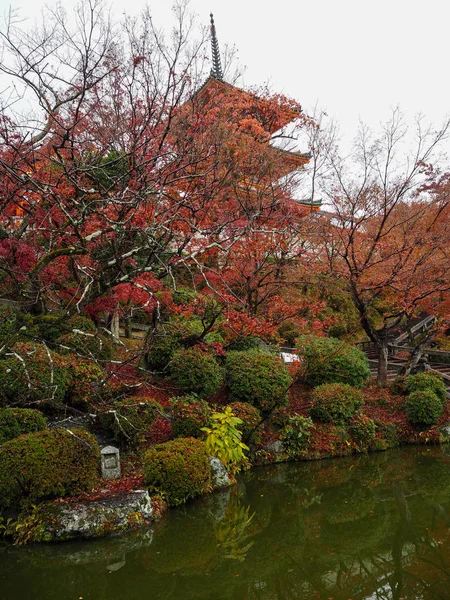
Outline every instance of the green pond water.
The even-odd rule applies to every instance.
[[[419,447],[345,459],[282,465],[257,469],[242,476],[236,488],[210,495],[171,512],[153,527],[123,536],[95,541],[24,547],[0,546],[0,600],[150,600],[233,599],[240,600],[335,599],[450,599],[450,448]]]

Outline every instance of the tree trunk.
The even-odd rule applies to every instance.
[[[379,352],[378,363],[378,381],[383,384],[387,384],[388,364],[388,348],[387,344],[383,344],[378,347]]]
[[[132,328],[131,319],[130,317],[126,317],[124,323],[125,332],[125,336],[127,339],[131,339],[132,337]]]
[[[111,324],[111,332],[113,339],[114,343],[119,343],[120,341],[119,326],[119,312],[115,311],[112,317]]]

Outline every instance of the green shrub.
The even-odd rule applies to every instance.
[[[49,429],[21,436],[5,443],[0,449],[0,506],[17,508],[24,505],[28,505],[45,498],[73,495],[90,490],[96,482],[99,466],[99,451],[97,443],[93,436],[83,431],[70,432],[63,429]]]
[[[7,342],[7,340],[12,337],[16,330],[17,316],[15,311],[11,307],[5,306],[0,306],[0,345]]]
[[[247,459],[243,450],[250,450],[241,440],[242,434],[238,427],[242,421],[234,415],[229,407],[226,407],[222,413],[214,413],[211,418],[212,422],[211,428],[203,428],[207,435],[205,443],[208,453],[218,458],[230,472],[237,473],[241,470],[242,466],[247,466]]]
[[[49,405],[57,405],[62,403],[69,388],[70,374],[65,367],[63,357],[40,344],[19,342],[14,347],[14,353],[4,360],[0,360],[0,402],[2,399],[4,405],[12,405],[19,406],[33,402],[45,403]]]
[[[362,406],[363,400],[363,395],[361,391],[347,384],[331,383],[320,385],[313,390],[311,412],[312,416],[324,422],[329,422],[340,425],[343,425],[353,417],[358,409]]]
[[[147,451],[144,458],[145,481],[149,491],[163,495],[169,505],[178,505],[204,492],[210,484],[210,470],[209,457],[204,442],[194,438],[179,438],[163,444],[158,444]]]
[[[130,397],[126,399],[115,403],[114,406],[105,411],[98,414],[99,421],[102,428],[108,435],[112,441],[116,442],[121,446],[137,446],[147,441],[151,434],[153,424],[163,410],[160,404],[151,398],[139,397]]]
[[[353,417],[349,423],[349,431],[353,440],[357,442],[360,450],[365,450],[372,444],[375,439],[376,431],[376,425],[372,418],[362,414],[358,414]]]
[[[230,343],[228,347],[228,351],[239,351],[239,352],[251,350],[258,350],[264,347],[264,343],[259,337],[253,336],[248,336],[246,337],[240,338]]]
[[[212,396],[218,389],[222,383],[223,379],[223,375],[222,370],[214,357],[194,348],[178,350],[174,353],[170,367],[171,377],[173,381],[182,391],[190,393],[195,393],[202,397]]]
[[[405,400],[407,416],[410,422],[416,425],[433,425],[438,421],[443,409],[442,401],[432,390],[428,389],[413,391]]]
[[[38,410],[32,409],[8,408],[6,409],[0,409],[0,446],[6,442],[23,434],[37,432],[46,428],[46,419]]]
[[[102,360],[109,360],[113,353],[113,345],[111,340],[99,334],[94,323],[89,319],[79,315],[75,315],[69,319],[65,325],[65,329],[70,328],[72,330],[58,338],[58,350],[62,353],[75,353],[87,359]]]
[[[399,436],[398,432],[397,427],[394,423],[387,423],[380,421],[376,421],[376,438],[372,446],[375,450],[382,450],[390,448],[396,448],[399,444]]]
[[[270,416],[269,421],[270,425],[274,425],[276,429],[281,429],[288,425],[290,417],[293,416],[289,406],[282,406],[275,409]]]
[[[242,422],[238,427],[242,433],[242,438],[245,443],[250,444],[255,444],[259,443],[261,435],[259,430],[255,430],[261,421],[261,412],[254,406],[245,402],[234,402],[228,405],[235,416],[239,418]]]
[[[311,336],[302,336],[298,341],[298,349],[302,359],[305,371],[304,380],[306,384],[314,387],[326,383],[342,383],[361,388],[370,374],[368,359],[362,351],[340,340],[333,338],[326,338]]]
[[[443,404],[445,404],[447,399],[447,391],[446,386],[442,377],[439,373],[431,371],[428,372],[420,373],[411,376],[407,378],[406,385],[407,392],[410,394],[417,391],[430,390],[440,399]]]
[[[306,448],[314,425],[311,418],[298,415],[296,415],[289,418],[289,421],[281,433],[281,437],[285,450],[289,456],[297,456],[303,452]]]
[[[163,336],[156,336],[149,350],[146,354],[144,360],[146,368],[152,371],[162,372],[166,370],[170,362],[175,351],[180,349],[180,344],[178,339],[174,334],[170,334]]]
[[[209,426],[212,412],[210,407],[207,402],[199,399],[198,396],[192,395],[172,399],[172,413],[173,417],[172,426],[174,437],[196,437],[194,438],[205,437],[200,428]]]
[[[407,386],[408,377],[404,375],[398,375],[392,382],[390,385],[390,388],[393,393],[399,395],[407,395],[408,391]]]
[[[276,405],[283,405],[287,403],[287,392],[292,380],[286,367],[281,359],[276,355],[255,351],[248,351],[244,352],[229,352],[226,358],[226,381],[233,401],[246,402],[255,406],[263,412],[272,410]]]
[[[101,367],[94,361],[83,359],[75,355],[68,355],[63,357],[62,366],[67,369],[68,377],[68,390],[66,396],[66,403],[72,406],[84,408],[92,402],[97,394],[103,393],[102,384],[105,374]]]

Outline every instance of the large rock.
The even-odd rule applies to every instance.
[[[140,527],[148,523],[152,516],[153,511],[148,491],[144,490],[137,490],[119,497],[105,498],[74,504],[48,502],[38,507],[38,517],[42,525],[49,534],[50,541],[63,540],[78,538],[95,538]]]
[[[281,440],[277,440],[267,445],[266,448],[267,451],[276,454],[280,454],[284,452],[285,450],[284,446]]]
[[[211,470],[211,478],[213,485],[217,488],[221,488],[226,487],[230,485],[230,480],[229,475],[223,463],[217,458],[212,456],[209,458]]]

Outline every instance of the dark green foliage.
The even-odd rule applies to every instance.
[[[178,350],[174,353],[170,366],[171,377],[174,383],[183,391],[189,393],[195,393],[202,397],[207,397],[213,395],[218,389],[222,383],[223,379],[223,373],[215,357],[211,355],[194,348],[185,350],[184,349]]]
[[[176,350],[180,349],[180,344],[178,338],[172,334],[166,334],[168,335],[155,337],[150,349],[145,356],[145,365],[149,370],[163,372],[168,366],[173,355]]]
[[[394,379],[390,385],[390,387],[391,391],[395,394],[402,395],[407,395],[408,391],[407,389],[407,385],[408,377],[407,377],[403,375],[399,375]]]
[[[442,401],[432,390],[428,389],[420,390],[420,389],[409,394],[405,401],[407,417],[411,423],[421,426],[426,425],[433,425],[438,421],[443,409]]]
[[[5,306],[0,306],[0,344],[6,343],[12,336],[16,330],[17,316],[15,312],[11,307]]]
[[[58,338],[58,351],[65,353],[69,352],[78,354],[85,358],[99,360],[108,360],[111,358],[113,351],[111,340],[99,334],[93,321],[80,315],[72,316],[64,327],[71,330]]]
[[[111,440],[122,446],[126,446],[135,447],[146,442],[150,435],[153,423],[163,410],[160,404],[151,398],[141,397],[131,397],[114,404],[114,406],[105,411],[98,414],[99,421],[102,428],[108,435]]]
[[[22,406],[34,402],[43,402],[48,405],[58,405],[62,403],[69,387],[70,379],[70,374],[65,367],[63,357],[56,353],[51,351],[42,344],[26,343],[21,342],[14,345],[14,354],[8,356],[7,360],[0,360],[0,402],[4,405]]]
[[[281,359],[276,355],[252,350],[243,352],[229,352],[226,359],[226,383],[229,388],[232,401],[247,402],[255,406],[263,412],[269,411],[276,407],[287,403],[287,392],[292,380],[286,367]]]
[[[38,410],[32,409],[9,408],[7,409],[0,409],[0,446],[6,442],[23,434],[36,432],[45,429],[46,425],[46,419]]]
[[[92,400],[104,391],[101,384],[106,375],[100,366],[94,361],[81,358],[76,355],[70,354],[64,356],[62,362],[62,366],[67,372],[69,379],[69,385],[67,394],[65,400],[68,405],[83,408],[92,403]]]
[[[173,418],[172,425],[174,437],[196,437],[194,438],[204,437],[204,432],[200,431],[202,427],[207,427],[211,425],[210,419],[212,411],[208,403],[200,399],[194,395],[171,399],[173,403]]]
[[[314,425],[311,418],[299,415],[290,416],[288,423],[281,433],[281,439],[288,455],[293,457],[297,456],[306,449]]]
[[[321,385],[315,388],[312,394],[312,404],[310,412],[312,416],[324,422],[330,422],[339,425],[343,425],[353,417],[358,409],[362,406],[363,400],[363,395],[361,391],[347,384],[331,383]]]
[[[210,483],[210,470],[209,459],[204,442],[194,438],[179,438],[163,444],[156,445],[146,452],[144,460],[145,481],[149,491],[161,494],[170,505],[178,505],[204,492]]]
[[[368,359],[362,351],[340,340],[333,338],[326,338],[311,336],[302,336],[298,341],[299,352],[302,358],[305,371],[304,382],[314,387],[326,383],[343,383],[357,387],[362,387],[370,374]]]
[[[264,342],[258,337],[254,336],[250,336],[246,337],[240,338],[236,340],[229,344],[228,349],[230,351],[239,351],[258,350],[265,346]]]
[[[447,393],[446,386],[442,377],[439,373],[431,371],[427,372],[421,373],[408,377],[406,383],[406,389],[409,394],[416,391],[429,390],[433,391],[443,404],[445,404],[447,399]]]
[[[256,407],[246,402],[234,402],[228,405],[235,416],[242,420],[242,423],[237,426],[242,433],[242,441],[247,444],[257,444],[260,440],[260,431],[255,428],[260,424],[261,418],[261,413]]]
[[[376,425],[372,418],[362,414],[358,414],[349,421],[349,431],[353,440],[357,442],[360,450],[367,450],[374,440],[376,432]]]
[[[376,425],[378,437],[379,435],[383,439],[375,440],[375,445],[379,442],[382,447],[377,449],[384,449],[397,447],[399,444],[399,436],[398,432],[397,427],[394,423],[386,423],[377,421]]]
[[[22,436],[6,442],[0,449],[0,506],[16,508],[46,498],[74,495],[91,489],[96,482],[99,466],[99,450],[95,438],[86,432],[77,430],[73,433],[62,429],[46,430]]]

